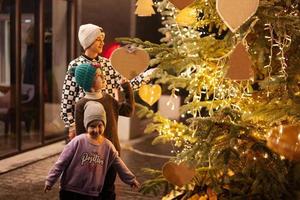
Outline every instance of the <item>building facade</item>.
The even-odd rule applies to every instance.
[[[61,90],[68,61],[76,55],[76,24],[77,2],[69,0],[0,0],[0,159],[6,157],[34,148],[48,144],[64,138],[64,126],[59,117],[60,107]]]
[[[64,125],[59,116],[60,110],[61,91],[68,62],[80,54],[82,50],[78,42],[77,33],[80,24],[93,23],[103,27],[106,34],[105,43],[110,44],[117,37],[136,37],[158,43],[161,36],[157,30],[160,26],[159,15],[145,18],[137,18],[134,13],[136,0],[107,0],[103,1],[85,0],[0,0],[0,159],[49,144],[65,138]],[[138,133],[131,133],[131,137],[135,137]]]

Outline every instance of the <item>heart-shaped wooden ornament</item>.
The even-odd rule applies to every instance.
[[[130,80],[146,70],[149,65],[150,58],[149,57],[148,53],[144,50],[139,48],[131,49],[128,47],[120,47],[113,52],[110,59],[111,63],[115,70],[116,70],[123,76]]]
[[[180,10],[186,7],[195,1],[193,0],[169,0],[174,6]]]
[[[175,163],[171,162],[168,162],[164,164],[162,171],[164,177],[171,183],[180,187],[181,187],[189,183],[193,178],[196,174],[196,169],[190,166],[185,163],[180,163],[179,165]]]
[[[161,85],[154,84],[156,85],[142,85],[139,90],[139,95],[143,101],[147,103],[151,106],[157,101],[158,101],[161,96],[162,90],[160,86]]]
[[[233,80],[239,81],[244,80],[248,80],[252,78],[253,76],[252,63],[252,59],[251,61],[250,56],[245,46],[241,43],[239,43],[235,48],[229,58],[228,65],[229,63],[229,67],[226,74],[226,78],[229,78]]]
[[[216,8],[219,15],[224,22],[233,33],[251,17],[255,14],[257,9],[259,5],[259,0],[217,0],[216,3]]]

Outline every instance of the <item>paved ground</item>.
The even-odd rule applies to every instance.
[[[43,194],[44,180],[49,170],[57,159],[58,155],[56,155],[51,157],[1,175],[0,176],[0,200],[58,200],[58,184],[56,184],[53,190],[46,194]],[[138,154],[132,151],[123,149],[122,153],[122,157],[124,161],[137,177],[140,182],[147,180],[147,175],[142,172],[142,168],[152,167],[153,168],[161,168],[163,164],[167,159],[144,155]],[[132,200],[130,199],[139,200],[148,200],[162,199],[159,197],[144,196],[137,192],[131,191],[130,187],[126,185],[119,180],[116,181],[117,198],[119,200]],[[158,154],[166,155],[170,153],[170,149],[165,146],[151,146],[151,138],[146,138],[146,139],[138,143],[131,145],[136,149],[144,152]]]

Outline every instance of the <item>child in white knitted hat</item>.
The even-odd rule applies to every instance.
[[[84,113],[84,125],[87,130],[87,133],[79,135],[66,145],[58,160],[50,171],[45,183],[44,191],[46,192],[50,190],[62,173],[60,188],[60,200],[70,200],[74,199],[87,200],[96,200],[102,190],[106,173],[112,165],[117,171],[122,181],[134,188],[138,188],[139,184],[132,172],[128,169],[119,156],[113,144],[103,136],[104,130],[107,122],[106,117],[106,113],[101,103],[94,101],[90,101],[85,104]]]

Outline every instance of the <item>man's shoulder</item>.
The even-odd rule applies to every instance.
[[[110,60],[104,57],[100,56],[98,56],[98,60],[101,62],[110,62]]]
[[[89,62],[89,60],[85,58],[85,57],[81,55],[81,56],[78,57],[74,59],[69,63],[68,68],[75,67],[76,67],[81,64]]]
[[[112,66],[110,60],[104,57],[99,56],[99,61],[102,65],[103,63],[103,67],[107,67],[111,68]]]
[[[80,64],[87,63],[91,62],[91,61],[82,55],[74,59],[69,63],[68,68],[69,70],[72,67],[76,67],[80,65]],[[100,56],[99,57],[97,62],[103,65],[104,68],[108,68],[109,70],[113,70],[110,60],[104,57]]]

